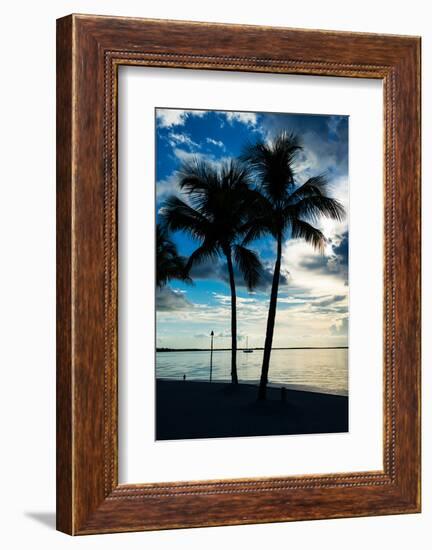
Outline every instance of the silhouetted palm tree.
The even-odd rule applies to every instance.
[[[156,284],[160,289],[173,279],[178,279],[190,283],[191,280],[187,273],[186,266],[186,262],[185,258],[179,255],[175,244],[170,238],[166,229],[159,224],[157,224],[156,229]]]
[[[250,176],[248,170],[240,163],[234,160],[223,164],[219,169],[208,163],[196,159],[191,162],[184,163],[179,172],[179,186],[186,194],[188,203],[175,196],[169,197],[164,205],[162,216],[167,227],[174,231],[180,230],[186,232],[200,243],[198,247],[191,255],[187,264],[187,269],[206,260],[216,260],[220,255],[226,259],[231,295],[231,376],[233,384],[238,384],[237,367],[236,363],[237,345],[236,287],[233,264],[235,264],[242,275],[249,290],[253,289],[259,281],[262,267],[258,256],[251,250],[245,247],[241,242],[245,234],[245,225],[249,220],[255,195],[250,188]]]
[[[247,162],[255,174],[260,197],[255,199],[256,213],[243,242],[245,244],[269,232],[276,239],[277,245],[276,258],[272,283],[262,367],[258,397],[265,400],[274,329],[280,274],[283,240],[288,237],[304,239],[316,249],[323,252],[326,240],[322,232],[311,224],[316,222],[322,216],[338,220],[342,219],[345,213],[343,206],[336,200],[327,196],[327,179],[322,175],[310,178],[302,186],[295,183],[295,164],[302,146],[297,136],[283,131],[270,143],[260,141],[246,147],[241,159]]]

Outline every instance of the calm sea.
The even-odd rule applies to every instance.
[[[348,395],[348,349],[290,349],[288,350],[272,350],[269,374],[269,383],[275,385],[339,395]],[[210,368],[210,351],[180,351],[178,352],[156,352],[156,378],[175,379],[183,379],[184,374],[188,380],[209,380]],[[239,351],[237,357],[237,369],[240,382],[258,382],[260,375],[263,351],[254,350],[253,354]],[[217,351],[213,351],[213,372],[212,377],[214,381],[225,381],[230,379],[230,351]]]

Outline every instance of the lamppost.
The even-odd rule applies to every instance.
[[[214,333],[212,329],[210,336],[211,336],[211,345],[210,362],[210,382],[212,382],[212,368],[213,350],[213,343]]]

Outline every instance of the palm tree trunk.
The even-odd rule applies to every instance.
[[[266,335],[263,358],[262,368],[258,396],[258,400],[265,400],[267,387],[269,366],[274,330],[279,282],[280,278],[280,273],[282,249],[282,236],[280,232],[277,238],[277,253],[272,284],[269,308],[267,323]]]
[[[231,293],[231,336],[232,340],[231,347],[231,379],[233,384],[238,384],[238,380],[236,360],[237,356],[237,327],[236,304],[236,291],[233,266],[231,254],[231,250],[229,247],[225,252],[227,260],[228,269],[229,273],[229,278]]]

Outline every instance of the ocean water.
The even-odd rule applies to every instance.
[[[348,395],[348,349],[288,349],[286,350],[272,350],[269,374],[269,383],[273,385],[339,395]],[[156,352],[156,377],[163,379],[182,379],[185,374],[187,380],[209,381],[210,372],[210,351],[178,351],[174,352]],[[260,376],[263,354],[263,350],[256,350],[252,353],[244,353],[240,350],[237,355],[237,369],[240,382],[258,383]],[[213,355],[213,366],[212,377],[213,381],[225,381],[230,380],[231,351],[214,350]]]

